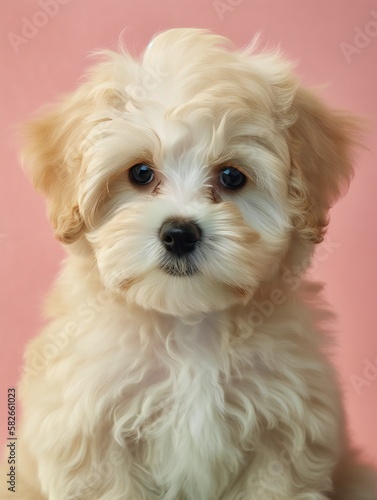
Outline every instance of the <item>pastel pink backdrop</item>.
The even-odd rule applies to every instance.
[[[44,203],[33,191],[20,166],[12,136],[12,126],[22,121],[40,106],[75,88],[84,68],[89,64],[87,54],[95,48],[116,48],[119,34],[128,27],[123,36],[134,53],[140,52],[155,32],[171,27],[205,27],[233,39],[237,46],[245,46],[257,32],[262,32],[262,41],[270,46],[279,44],[287,56],[297,61],[298,72],[307,84],[330,84],[321,92],[332,106],[348,109],[367,118],[371,126],[365,137],[366,150],[360,151],[356,176],[347,197],[334,208],[326,248],[322,248],[315,266],[314,277],[326,282],[326,297],[332,304],[339,317],[335,325],[338,343],[335,358],[342,382],[351,432],[355,443],[363,448],[369,458],[377,463],[377,371],[365,372],[366,360],[377,365],[376,305],[377,207],[376,197],[377,174],[375,163],[377,149],[375,141],[377,109],[377,7],[375,1],[335,0],[179,0],[63,0],[17,0],[17,2],[1,2],[1,53],[3,68],[0,83],[2,101],[0,227],[1,302],[0,433],[3,444],[6,431],[6,389],[17,384],[25,343],[38,332],[41,325],[41,303],[58,270],[63,251],[54,239],[46,217]],[[29,27],[23,42],[15,36],[24,36],[26,19],[38,25],[36,34]],[[48,4],[50,11],[44,15],[42,6]],[[364,38],[358,30],[370,32]]]

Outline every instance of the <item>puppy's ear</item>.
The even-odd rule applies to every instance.
[[[355,119],[339,112],[332,111],[317,97],[309,90],[299,87],[292,104],[293,110],[297,118],[289,130],[291,162],[291,175],[289,189],[289,195],[293,210],[292,220],[297,233],[307,241],[314,243],[322,242],[328,223],[328,213],[329,209],[342,193],[343,188],[347,188],[353,175],[353,170],[351,153],[353,149],[355,135],[359,129]]]
[[[81,122],[84,118],[82,107],[79,103],[74,104],[68,99],[43,112],[40,116],[24,124],[21,130],[21,134],[24,145],[22,156],[23,163],[27,171],[29,172],[36,190],[47,198],[48,214],[54,229],[56,238],[65,243],[71,243],[78,238],[83,229],[83,223],[78,206],[77,194],[81,163],[76,147],[82,126]]]

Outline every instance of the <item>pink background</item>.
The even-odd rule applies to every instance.
[[[26,343],[38,330],[41,324],[41,303],[57,272],[63,251],[54,239],[45,214],[44,202],[34,193],[19,164],[12,138],[12,125],[22,121],[41,105],[53,100],[60,94],[74,89],[83,70],[89,63],[86,55],[95,48],[115,48],[121,31],[128,28],[124,36],[133,52],[139,52],[155,32],[172,27],[204,27],[229,37],[239,46],[245,46],[257,31],[262,31],[262,40],[270,45],[280,44],[284,52],[298,63],[298,71],[305,83],[312,84],[329,84],[322,94],[332,106],[348,109],[367,118],[370,124],[365,140],[367,148],[359,153],[357,174],[347,197],[334,208],[327,243],[330,252],[323,249],[318,255],[314,272],[315,277],[327,283],[326,296],[340,316],[336,324],[338,346],[335,358],[343,385],[350,428],[355,442],[364,448],[367,456],[377,464],[377,368],[364,373],[366,360],[377,366],[376,304],[377,208],[375,159],[377,154],[375,137],[377,110],[377,4],[371,0],[164,0],[58,0],[18,0],[14,2],[0,2],[1,56],[4,63],[0,81],[2,105],[0,138],[1,144],[0,244],[1,294],[0,436],[4,439],[6,430],[5,414],[7,387],[15,385],[19,377],[22,355]],[[39,25],[34,33],[29,30],[25,42],[13,47],[9,39],[10,33],[21,36],[26,22],[24,18]],[[43,4],[50,5],[50,15],[41,15]],[[358,30],[370,32],[366,36],[358,35]]]

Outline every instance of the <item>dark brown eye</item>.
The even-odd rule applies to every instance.
[[[151,168],[147,164],[143,163],[141,163],[134,165],[130,170],[130,177],[133,182],[137,184],[142,185],[150,183],[153,179],[154,178],[154,174]]]
[[[237,189],[242,187],[246,183],[246,178],[244,174],[234,167],[225,167],[220,173],[220,183],[225,187],[229,189]]]

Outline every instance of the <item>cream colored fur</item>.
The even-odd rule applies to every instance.
[[[229,49],[229,41],[201,30],[179,29],[158,34],[138,62],[125,53],[106,52],[80,89],[26,125],[24,160],[37,189],[45,195],[56,237],[66,244],[69,255],[47,305],[48,322],[42,333],[28,344],[20,390],[23,418],[18,442],[17,493],[0,494],[0,498],[27,500],[376,500],[373,473],[361,465],[348,441],[336,375],[326,356],[328,311],[320,299],[320,287],[301,280],[316,244],[323,240],[329,208],[352,178],[351,150],[354,125],[349,117],[329,110],[316,96],[299,84],[289,64],[277,52],[259,53],[254,46],[240,53]],[[202,243],[192,256],[199,271],[191,276],[171,276],[159,267],[165,251],[158,238],[159,227],[170,217],[194,219],[202,229]],[[225,190],[218,181],[220,167],[234,165],[247,176],[247,184],[238,191]],[[153,167],[156,179],[145,187],[131,185],[127,171],[142,160]]]

